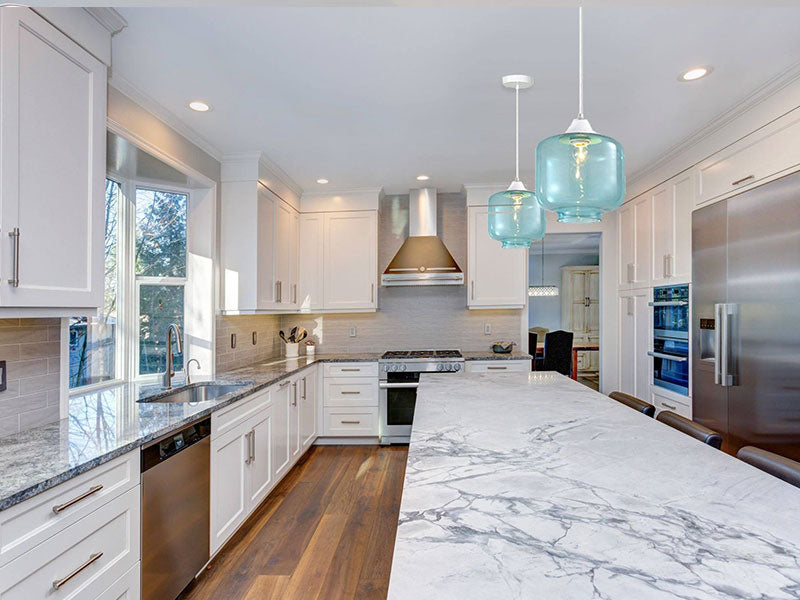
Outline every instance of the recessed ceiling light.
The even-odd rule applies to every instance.
[[[419,181],[425,181],[429,180],[429,176],[425,175],[419,175],[415,178]]]
[[[199,100],[195,100],[190,102],[188,106],[193,110],[199,112],[207,112],[212,108],[208,104],[204,102]]]
[[[699,79],[711,73],[713,69],[708,66],[701,66],[697,67],[694,67],[684,72],[678,77],[679,81],[691,81]]]
[[[319,184],[325,184],[329,183],[329,180],[324,178],[320,178],[315,181]]]

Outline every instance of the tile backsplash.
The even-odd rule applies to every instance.
[[[235,316],[218,316],[216,323],[216,357],[215,361],[217,371],[228,370],[243,366],[281,354],[281,343],[278,333],[280,329],[280,315],[237,315]],[[231,347],[231,334],[236,334],[236,348]],[[255,346],[252,340],[252,332],[256,332],[257,337]]]
[[[0,319],[0,360],[5,360],[7,369],[7,389],[0,393],[0,436],[11,434],[59,419],[60,383],[60,343],[61,333],[60,318]]]

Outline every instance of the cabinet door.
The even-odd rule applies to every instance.
[[[298,308],[306,313],[323,309],[323,243],[324,215],[320,213],[301,214],[299,225],[300,230],[299,237],[301,241],[299,247],[299,287]]]
[[[294,414],[291,404],[291,398],[292,380],[286,379],[273,388],[271,393],[273,400],[272,410],[273,414],[272,451],[273,477],[275,481],[280,480],[290,467],[290,437],[292,429],[291,421]]]
[[[326,310],[339,309],[351,310],[358,309],[373,309],[377,307],[377,211],[355,211],[354,212],[326,213],[324,219],[324,306]]]
[[[672,191],[672,185],[668,182],[657,189],[652,193],[653,226],[652,275],[655,284],[659,284],[668,281],[670,275],[669,266],[669,260],[674,251],[674,236],[675,226],[674,201]]]
[[[252,451],[248,468],[248,513],[260,504],[272,488],[274,480],[272,476],[271,456],[272,450],[272,407],[266,407],[250,420],[248,433],[250,437],[248,441]]]
[[[292,281],[291,257],[293,210],[286,204],[279,200],[275,204],[276,208],[275,217],[275,244],[274,248],[275,258],[275,271],[276,303],[281,307],[290,308],[292,296]]]
[[[300,396],[302,385],[302,378],[298,377],[292,381],[290,388],[291,400],[290,433],[290,463],[294,464],[299,457],[301,452],[301,428],[300,424],[301,418],[301,403]]]
[[[210,542],[212,554],[217,551],[245,519],[249,510],[247,460],[249,455],[248,438],[249,429],[243,424],[229,432],[211,440],[211,518],[211,538]]]
[[[527,249],[503,249],[501,243],[490,238],[488,232],[488,209],[484,207],[469,207],[468,212],[469,223],[468,234],[468,262],[467,269],[468,289],[467,304],[469,308],[520,308],[524,306],[527,291],[526,270],[528,253]]]
[[[637,200],[634,200],[635,230],[635,251],[633,287],[650,286],[652,275],[651,265],[652,257],[651,235],[652,229],[652,199],[649,194]]]
[[[695,195],[696,187],[693,169],[679,175],[672,180],[672,191],[674,202],[674,235],[675,243],[672,255],[667,259],[671,278],[680,280],[682,282],[690,282],[692,273],[692,212],[695,202]]]
[[[641,399],[649,398],[651,373],[651,359],[647,353],[650,348],[650,312],[648,304],[650,294],[650,290],[638,290],[620,294],[619,298],[618,319],[618,355],[619,385],[620,391],[633,395]]]
[[[281,201],[271,192],[259,184],[258,189],[257,224],[257,255],[255,259],[257,264],[258,298],[258,309],[274,308],[277,301],[277,283],[275,254],[276,242],[275,238],[277,205]],[[231,274],[226,273],[226,286],[229,277],[243,277],[243,273]],[[238,243],[234,232],[230,241],[226,242],[226,246]],[[246,248],[241,261],[246,262]],[[245,305],[240,308],[250,308]],[[244,282],[239,283],[243,286]]]
[[[100,307],[103,301],[105,199],[104,194],[106,122],[106,69],[104,65],[29,9],[5,7],[0,12],[0,196],[2,200],[0,286],[0,305],[23,307]],[[13,286],[8,280],[16,277],[18,284]],[[8,234],[16,231],[19,235],[13,239]]]
[[[634,206],[632,202],[620,208],[618,212],[618,255],[619,259],[618,272],[619,279],[618,284],[620,289],[628,289],[634,280],[635,256],[635,233]]]
[[[287,291],[289,295],[288,299],[291,308],[297,308],[299,300],[299,214],[291,209],[289,219],[290,230],[289,233],[289,245],[288,249],[289,261],[289,287]]]
[[[300,438],[302,449],[308,448],[316,438],[317,434],[317,372],[313,369],[304,374],[301,380],[300,419]]]
[[[650,348],[651,331],[650,324],[650,309],[648,302],[650,294],[650,290],[639,290],[634,297],[635,329],[636,340],[635,345],[635,389],[634,394],[637,398],[644,399],[648,397],[652,375],[652,359],[647,353]]]

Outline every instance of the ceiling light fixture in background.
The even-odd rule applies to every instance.
[[[552,297],[559,296],[559,289],[557,286],[544,284],[544,238],[542,238],[541,243],[541,285],[528,286],[528,297]]]
[[[694,81],[704,77],[712,72],[713,68],[709,66],[697,66],[699,67],[694,67],[684,72],[679,75],[678,80],[686,82],[690,81]]]
[[[211,110],[211,106],[204,102],[199,100],[194,100],[196,101],[192,101],[188,104],[189,108],[197,112],[207,112]]]
[[[315,181],[319,184],[325,184],[329,183],[329,180],[324,178],[320,178]]]
[[[419,181],[426,181],[430,179],[431,178],[427,175],[419,175],[415,178]]]

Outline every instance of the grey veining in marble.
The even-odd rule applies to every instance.
[[[779,599],[800,597],[800,490],[553,372],[496,375],[472,374],[457,378],[445,375],[424,375],[419,388],[388,595],[390,600],[433,598],[438,600],[503,599]]]
[[[495,353],[490,350],[483,352],[462,352],[463,356],[466,361],[489,360],[531,360],[532,358],[530,354],[514,350],[512,352],[503,354],[501,353]]]
[[[348,354],[344,355],[318,355],[314,358],[282,359],[257,364],[218,374],[216,382],[249,382],[240,389],[210,401],[195,403],[150,403],[137,400],[154,398],[163,393],[159,385],[130,384],[114,387],[70,398],[69,417],[48,425],[0,438],[0,511],[5,509],[170,432],[279,381],[316,362],[377,361],[379,354]]]

